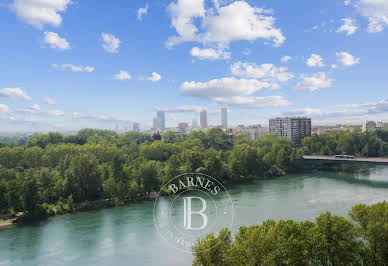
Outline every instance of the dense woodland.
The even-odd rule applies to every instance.
[[[305,154],[327,155],[344,154],[366,157],[373,157],[388,156],[388,131],[384,130],[379,130],[371,132],[366,132],[356,131],[352,132],[348,131],[338,131],[328,132],[318,135],[314,135],[311,137],[303,139],[303,146]]]
[[[236,136],[232,141],[226,133],[217,127],[206,132],[195,131],[182,137],[171,133],[150,135],[137,132],[128,132],[120,135],[112,131],[85,129],[72,136],[64,136],[58,133],[41,134],[29,139],[8,139],[8,144],[2,144],[0,151],[0,213],[23,213],[18,221],[25,221],[68,212],[98,203],[117,205],[149,198],[152,192],[158,191],[163,183],[179,174],[200,172],[215,177],[225,183],[241,181],[259,177],[269,177],[299,170],[302,163],[302,153],[294,148],[289,140],[270,135],[253,140],[246,136]]]
[[[133,131],[122,134],[107,130],[84,129],[74,135],[66,136],[59,133],[40,134],[30,137],[2,137],[0,141],[0,214],[18,213],[23,214],[18,220],[23,221],[79,210],[124,204],[130,202],[147,199],[168,180],[182,173],[205,173],[227,183],[239,182],[256,178],[271,177],[300,170],[303,163],[302,154],[352,154],[362,156],[386,156],[388,152],[388,131],[378,131],[365,133],[344,131],[329,132],[303,139],[303,148],[295,149],[289,140],[271,135],[264,136],[255,140],[243,135],[231,137],[218,127],[206,131],[194,131],[186,135],[178,135],[171,132],[152,135]]]
[[[195,257],[193,265],[200,266],[210,266],[214,265],[231,266],[282,265],[373,265],[379,266],[388,265],[388,203],[384,202],[368,206],[362,204],[353,206],[349,214],[351,220],[343,217],[333,215],[328,212],[322,214],[313,221],[305,221],[281,220],[277,222],[273,220],[268,220],[257,226],[240,227],[233,240],[229,229],[224,229],[216,236],[212,234],[207,235],[204,239],[198,240],[193,249]]]

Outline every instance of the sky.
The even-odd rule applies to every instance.
[[[151,1],[103,0],[0,0],[0,132],[70,131],[88,127],[114,129],[118,123],[120,129],[130,129],[133,122],[139,122],[142,129],[150,128],[157,109],[166,111],[166,126],[173,127],[180,122],[191,122],[192,118],[199,120],[199,111],[207,108],[209,125],[221,124],[220,109],[223,104],[228,106],[229,124],[233,126],[241,124],[260,124],[267,126],[269,118],[279,116],[311,116],[313,125],[360,124],[365,120],[388,121],[388,0],[326,0],[317,1],[251,0],[241,1],[219,0],[155,0]]]

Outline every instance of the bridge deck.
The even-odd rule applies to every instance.
[[[302,157],[306,160],[317,160],[336,161],[341,161],[360,162],[364,162],[383,163],[388,163],[388,158],[376,157],[355,157],[354,159],[340,158],[334,158],[334,156],[304,156]]]

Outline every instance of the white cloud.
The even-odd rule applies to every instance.
[[[337,52],[336,54],[338,58],[338,61],[342,63],[342,65],[347,66],[352,66],[358,64],[360,60],[360,58],[357,58],[350,54],[351,53],[343,52]]]
[[[70,49],[70,45],[68,41],[64,38],[61,38],[57,33],[53,32],[44,32],[44,42],[48,44],[53,49],[63,50],[67,50]]]
[[[314,30],[314,31],[319,29],[320,27],[320,25],[315,25],[310,29]]]
[[[286,71],[289,69],[286,67],[277,67],[272,64],[263,64],[259,66],[253,63],[236,62],[230,67],[232,74],[238,76],[248,78],[261,79],[264,81],[272,83],[281,82],[285,82],[293,78],[295,76],[291,73]],[[276,84],[275,87],[279,87]]]
[[[316,54],[311,54],[310,58],[306,61],[306,64],[311,67],[323,67],[324,65],[323,60],[321,56]]]
[[[373,33],[379,32],[383,31],[388,24],[388,1],[384,0],[360,0],[354,4],[357,9],[364,17],[368,18],[369,23],[368,28],[368,32]]]
[[[281,59],[281,62],[285,62],[284,63],[289,61],[293,58],[291,56],[285,55],[287,56],[283,56]]]
[[[152,72],[151,76],[147,78],[149,80],[153,82],[157,82],[161,80],[162,79],[161,75],[156,72]]]
[[[41,109],[39,105],[37,104],[35,104],[30,107],[30,108],[35,111],[40,111]]]
[[[175,29],[178,35],[169,38],[166,45],[170,47],[183,42],[194,41],[205,43],[215,43],[220,47],[224,48],[228,46],[230,42],[242,40],[254,41],[260,38],[273,41],[275,46],[281,45],[286,40],[281,31],[274,26],[275,20],[270,14],[269,10],[253,7],[243,1],[235,1],[229,5],[220,7],[215,9],[210,8],[206,10],[204,5],[204,1],[179,0],[169,5],[169,11],[172,18],[172,25]],[[200,18],[201,29],[198,29],[194,22],[194,18]]]
[[[338,118],[341,117],[346,117],[361,116],[366,114],[367,113],[363,110],[351,109],[336,109],[330,108],[326,109],[310,108],[301,108],[303,109],[298,109],[290,111],[284,112],[283,115],[286,116],[298,116],[311,117],[321,121],[322,123],[322,119],[335,119],[336,123],[338,124]]]
[[[58,103],[57,102],[55,99],[49,97],[45,97],[44,100],[45,103],[50,105],[54,105]]]
[[[113,35],[111,34],[106,33],[103,33],[101,34],[103,41],[102,47],[108,52],[111,53],[117,53],[120,46],[121,41]]]
[[[59,110],[51,110],[46,113],[49,115],[58,117],[60,116],[64,116],[65,114],[63,111]]]
[[[39,105],[37,104],[35,104],[27,108],[20,109],[16,109],[17,112],[23,113],[27,113],[36,114],[41,113],[41,109]]]
[[[124,70],[120,70],[120,72],[119,73],[114,75],[114,78],[118,80],[130,80],[132,77],[128,72]]]
[[[59,26],[62,22],[62,18],[60,13],[65,11],[67,7],[71,2],[70,0],[15,0],[11,5],[12,9],[16,12],[16,14],[26,22],[35,26],[41,29],[45,24],[49,24],[53,26]]]
[[[202,49],[198,47],[193,47],[190,52],[191,55],[201,60],[209,60],[226,59],[230,59],[230,53],[228,52],[223,51],[225,50],[219,49],[217,50],[212,48],[208,48]]]
[[[273,41],[275,46],[281,45],[286,40],[280,29],[274,27],[275,20],[272,16],[266,15],[268,12],[260,8],[253,7],[243,1],[236,1],[227,6],[218,9],[218,15],[205,16],[204,23],[206,30],[204,37],[204,42],[214,42],[226,45],[233,41],[244,40],[253,41],[259,38],[261,38]]]
[[[347,6],[351,4],[351,0],[344,0],[344,5]]]
[[[108,122],[135,122],[128,119],[118,118],[120,117],[114,117],[106,115],[92,114],[85,114],[77,112],[73,112],[70,116],[74,119],[81,120],[92,120]]]
[[[388,113],[388,99],[386,99],[376,102],[363,103],[357,104],[350,104],[330,106],[326,108],[322,109],[314,108],[303,108],[285,112],[283,115],[288,116],[307,116],[322,120],[326,118],[332,118],[338,125],[338,118],[341,117],[342,119],[347,118],[356,117],[358,118],[354,121],[359,123],[363,118],[367,120],[368,116]]]
[[[192,112],[197,113],[201,112],[204,108],[200,106],[188,105],[183,105],[185,106],[166,107],[155,107],[156,110],[160,111],[164,111],[170,113],[181,113]]]
[[[387,99],[377,102],[373,103],[369,103],[367,106],[369,107],[368,112],[370,114],[387,113],[388,111],[388,99]]]
[[[197,27],[193,23],[193,19],[197,17],[203,17],[205,14],[204,0],[193,1],[189,0],[177,0],[177,3],[171,3],[168,8],[169,12],[171,16],[171,21],[172,25],[175,29],[179,36],[172,37],[171,36],[167,42],[167,46],[172,46],[177,44],[181,42],[198,40],[198,37],[196,35],[198,31]]]
[[[26,94],[22,89],[18,88],[5,88],[0,90],[0,96],[11,98],[16,98],[26,100],[31,100],[31,97]]]
[[[148,2],[144,8],[139,8],[137,12],[137,19],[140,21],[142,21],[143,16],[147,14],[148,12]]]
[[[5,113],[7,113],[11,111],[8,105],[2,104],[0,104],[0,112]]]
[[[263,82],[253,79],[237,79],[233,77],[224,77],[226,78],[214,79],[207,82],[197,82],[193,81],[189,82],[188,81],[184,82],[181,86],[181,91],[183,95],[204,98],[229,97],[234,96],[249,95],[264,88],[268,88],[272,85],[267,82]]]
[[[52,64],[52,68],[53,67],[59,70],[70,70],[74,72],[92,72],[94,71],[94,67],[88,66],[78,66],[71,64],[62,64],[60,65],[56,64]]]
[[[294,88],[297,90],[301,90],[314,91],[323,88],[327,88],[332,86],[333,79],[329,79],[326,75],[325,73],[321,72],[318,73],[311,76],[309,76],[301,75],[301,81],[297,83],[296,87]]]
[[[344,18],[341,20],[345,23],[337,29],[337,33],[345,32],[347,36],[354,34],[357,30],[358,28],[355,24],[355,20],[350,18]]]
[[[216,101],[220,103],[226,104],[230,106],[236,106],[242,108],[249,108],[272,107],[276,107],[289,106],[291,103],[282,96],[266,96],[262,97],[248,96],[237,96],[233,97],[219,97],[215,98]]]

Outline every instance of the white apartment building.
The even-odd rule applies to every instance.
[[[375,131],[377,129],[377,125],[375,121],[367,121],[369,120],[365,121],[362,125],[362,132]]]

